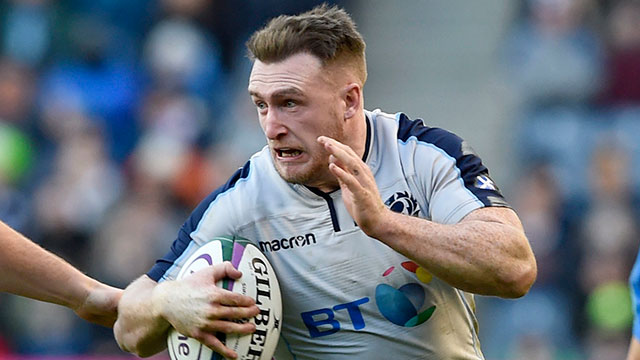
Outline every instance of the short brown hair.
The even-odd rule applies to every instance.
[[[296,54],[306,52],[317,57],[324,66],[341,61],[353,64],[362,83],[366,81],[365,43],[354,22],[348,13],[339,7],[322,4],[307,12],[292,16],[282,15],[272,19],[265,27],[255,32],[247,42],[250,58],[253,60],[257,59],[263,62],[278,62]]]

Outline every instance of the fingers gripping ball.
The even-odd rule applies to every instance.
[[[238,280],[225,279],[218,282],[217,286],[254,298],[261,312],[255,317],[248,320],[256,325],[256,331],[252,334],[245,335],[227,334],[219,334],[218,338],[238,354],[238,359],[271,360],[277,346],[281,328],[282,306],[280,289],[274,270],[263,253],[246,239],[225,236],[215,238],[200,248],[190,256],[177,276],[178,280],[205,267],[229,261],[244,275]],[[167,338],[168,352],[172,360],[205,360],[223,359],[223,357],[194,339],[184,336],[172,328]]]

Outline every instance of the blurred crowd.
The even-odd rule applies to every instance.
[[[488,359],[624,359],[629,344],[632,315],[627,280],[640,243],[640,1],[631,0],[605,1],[574,0],[527,0],[505,40],[503,58],[505,74],[517,104],[511,132],[517,177],[507,197],[520,215],[538,262],[538,279],[527,296],[514,302],[494,299],[481,299],[479,315],[484,348]]]
[[[166,252],[188,214],[205,197],[266,143],[257,123],[255,111],[246,93],[249,65],[244,46],[247,36],[275,15],[305,11],[321,1],[303,0],[219,1],[203,0],[96,0],[12,0],[0,2],[0,219],[92,276],[111,285],[123,287],[148,270],[155,260]],[[0,357],[9,354],[120,354],[110,331],[81,321],[65,308],[6,295],[0,297]]]
[[[233,1],[229,0],[66,0],[11,0],[0,2],[0,219],[99,280],[122,288],[148,270],[155,259],[164,254],[190,210],[265,143],[246,91],[249,63],[243,46],[247,36],[274,15],[303,11],[322,1],[304,0]],[[521,216],[538,261],[539,278],[529,294],[518,301],[479,297],[480,334],[487,359],[623,359],[630,338],[631,312],[627,279],[638,249],[640,203],[640,2],[636,0],[525,0],[505,38],[501,59],[516,105],[510,134],[516,159],[511,168],[519,180],[506,186],[508,199]],[[121,354],[109,330],[87,324],[65,308],[0,294],[0,356],[11,354]]]

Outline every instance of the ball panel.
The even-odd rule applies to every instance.
[[[254,298],[261,313],[249,320],[256,325],[256,331],[248,336],[228,335],[226,341],[226,345],[239,353],[239,359],[244,355],[248,358],[270,359],[278,343],[281,328],[282,310],[280,288],[274,270],[262,252],[255,245],[248,243],[244,249],[243,258],[239,263],[238,268],[244,275],[236,281],[233,291]]]
[[[214,237],[210,242],[197,249],[188,259],[176,278],[180,279],[207,266],[221,263],[225,261],[231,261],[234,266],[244,274],[237,280],[226,279],[216,285],[253,298],[261,311],[256,317],[246,320],[255,324],[257,330],[253,334],[240,336],[232,334],[226,336],[222,334],[218,335],[225,345],[238,353],[238,358],[266,360],[271,360],[279,340],[282,315],[282,306],[280,289],[274,270],[263,253],[248,240],[236,237]],[[174,360],[205,360],[223,359],[223,357],[194,339],[185,336],[179,333],[174,329],[170,329],[167,339],[169,356]]]
[[[223,262],[222,241],[210,241],[195,251],[186,262],[176,277],[176,279],[180,279],[206,267],[215,264]]]
[[[216,237],[212,239],[209,243],[214,242],[219,242],[221,245],[222,257],[222,261],[230,261],[232,260],[234,245],[234,237],[221,236],[220,237]],[[229,289],[232,283],[232,279],[226,279],[226,278],[222,280],[222,285],[218,285],[225,289]],[[221,262],[214,262],[214,264],[218,264]]]
[[[185,336],[181,334],[172,328],[169,332],[167,340],[168,344],[168,352],[171,358],[175,360],[193,360],[210,359],[212,354],[217,354],[196,340]]]

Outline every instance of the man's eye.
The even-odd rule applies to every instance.
[[[292,100],[288,100],[288,102],[287,100],[285,104],[286,106],[287,107],[292,107],[296,106],[296,103]]]
[[[263,102],[258,102],[257,104],[256,102],[256,107],[260,110],[266,109],[267,105]]]

